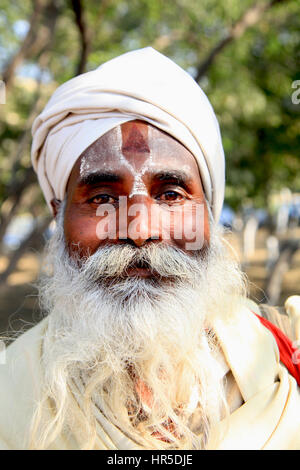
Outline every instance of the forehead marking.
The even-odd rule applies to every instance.
[[[131,152],[150,153],[149,145],[147,141],[148,133],[148,127],[145,127],[146,132],[141,131],[135,123],[130,128],[129,134],[125,131],[122,130],[122,153]]]
[[[148,192],[145,184],[143,181],[143,176],[148,167],[150,162],[145,163],[138,171],[124,156],[124,153],[129,152],[145,153],[149,153],[150,159],[151,161],[152,157],[152,153],[146,140],[147,135],[140,132],[135,123],[131,128],[129,135],[125,135],[125,134],[120,127],[118,129],[122,144],[121,149],[121,156],[120,160],[129,168],[133,174],[134,178],[133,185],[131,191],[129,195],[129,199],[136,195],[143,195],[147,196]],[[150,127],[147,127],[147,134],[149,131]]]
[[[128,135],[123,132],[121,126],[115,127],[110,138],[108,153],[116,155],[121,165],[122,165],[128,168],[132,172],[134,179],[129,198],[131,198],[135,195],[149,195],[145,184],[143,181],[143,176],[150,167],[154,165],[153,156],[153,149],[156,154],[162,146],[166,145],[163,139],[159,138],[152,126],[147,126],[147,134],[141,132],[136,125],[133,125]],[[91,147],[88,154],[82,158],[80,166],[80,177],[84,176],[89,172],[92,161],[99,157],[98,152]],[[149,157],[145,163],[137,170],[134,165],[125,158],[124,153],[128,152],[148,153]],[[109,169],[110,166],[108,162],[104,161],[103,160],[102,165]],[[147,141],[149,137],[149,145]]]

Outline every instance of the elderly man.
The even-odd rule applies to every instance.
[[[224,196],[224,158],[217,120],[205,95],[189,75],[168,59],[149,47],[125,54],[88,73],[75,78],[59,87],[33,126],[32,158],[44,195],[56,219],[56,229],[46,249],[45,273],[40,282],[39,293],[45,318],[8,347],[6,365],[0,366],[0,446],[7,449],[300,449],[300,400],[296,362],[282,360],[289,346],[288,339],[264,323],[247,299],[244,278],[217,225]],[[291,301],[290,312],[297,312]]]

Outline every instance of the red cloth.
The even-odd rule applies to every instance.
[[[259,319],[263,325],[271,331],[277,343],[279,350],[280,356],[280,360],[285,366],[288,370],[291,375],[295,378],[300,387],[300,350],[293,346],[292,341],[276,326],[266,319],[257,314],[255,314]]]

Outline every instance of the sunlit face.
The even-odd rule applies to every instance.
[[[184,146],[171,136],[151,125],[141,121],[131,121],[113,129],[101,137],[82,153],[73,168],[68,183],[64,224],[65,238],[71,254],[75,252],[81,256],[89,256],[106,243],[113,244],[129,243],[139,248],[147,243],[156,243],[163,242],[190,253],[190,245],[200,238],[204,243],[209,241],[209,231],[208,214],[198,167],[195,158]],[[144,268],[136,268],[130,274],[146,277],[150,275]],[[53,199],[52,204],[56,213],[59,202]]]

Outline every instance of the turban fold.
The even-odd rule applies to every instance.
[[[137,119],[146,121],[174,137],[186,147],[194,156],[198,165],[206,197],[210,205],[214,218],[218,220],[223,203],[225,179],[225,161],[219,127],[215,114],[206,96],[190,75],[172,61],[152,48],[149,47],[126,53],[105,63],[96,69],[78,76],[61,85],[54,93],[42,112],[33,123],[32,161],[49,208],[52,197],[63,200],[65,196],[67,183],[74,164],[83,151],[108,131],[125,122]]]

